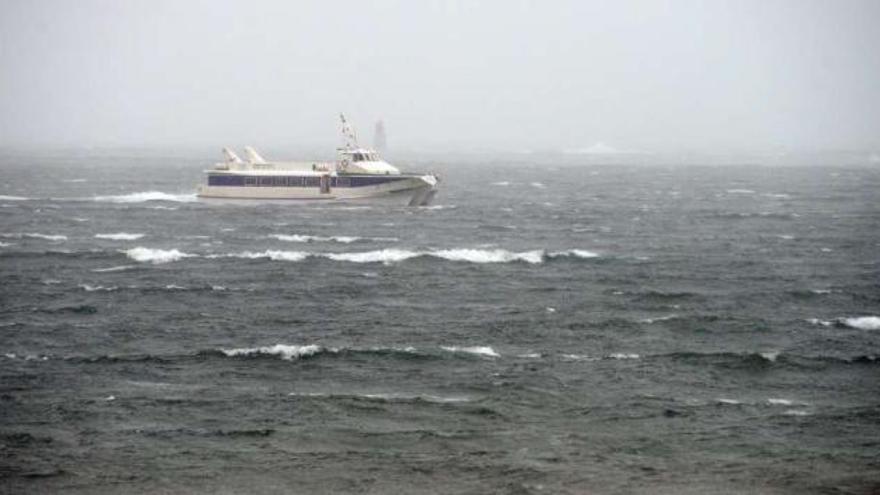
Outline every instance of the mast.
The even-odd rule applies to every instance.
[[[358,143],[357,137],[354,129],[347,121],[344,114],[340,113],[340,117],[342,125],[341,132],[342,132],[344,149],[349,150],[356,149],[360,147]]]

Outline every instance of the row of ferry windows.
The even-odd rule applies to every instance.
[[[352,159],[354,162],[365,161],[378,161],[378,157],[375,155],[367,153],[352,153]]]
[[[321,177],[245,177],[244,184],[246,186],[282,187],[320,187]],[[350,178],[346,178],[334,177],[330,183],[335,187],[350,187]]]

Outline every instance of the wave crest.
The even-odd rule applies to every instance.
[[[94,197],[94,200],[100,202],[127,203],[138,203],[152,201],[187,202],[193,202],[198,200],[195,194],[171,194],[158,191],[147,191],[121,195],[99,196]]]
[[[166,250],[141,247],[137,247],[124,251],[127,256],[132,259],[139,262],[149,262],[156,264],[166,263],[179,260],[184,258],[197,256],[182,252],[176,249]]]

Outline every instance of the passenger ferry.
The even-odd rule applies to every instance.
[[[265,200],[356,200],[376,198],[389,199],[413,206],[428,205],[436,193],[439,180],[435,174],[404,173],[382,159],[376,150],[359,146],[354,130],[341,114],[344,147],[337,148],[338,158],[333,162],[312,161],[280,162],[265,161],[252,147],[245,147],[246,161],[227,148],[223,148],[224,162],[216,164],[214,168],[206,171],[207,183],[199,187],[198,196],[202,198]]]

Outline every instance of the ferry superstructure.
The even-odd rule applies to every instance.
[[[353,128],[341,114],[344,146],[337,149],[338,157],[335,162],[319,161],[273,162],[264,160],[253,148],[245,147],[246,160],[241,159],[229,149],[223,148],[225,160],[206,172],[208,181],[198,189],[198,196],[204,198],[262,200],[358,200],[375,198],[390,199],[412,206],[428,205],[436,193],[439,180],[435,174],[404,173],[381,158],[376,150],[359,146]]]

